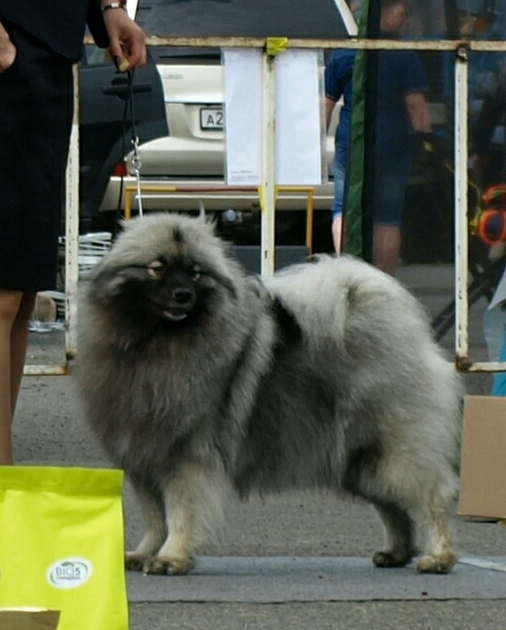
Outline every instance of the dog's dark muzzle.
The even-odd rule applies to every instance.
[[[196,292],[194,288],[188,286],[178,285],[169,288],[166,296],[162,304],[158,303],[163,318],[172,321],[181,321],[185,319],[195,306],[196,300]]]
[[[186,286],[176,286],[171,291],[170,298],[167,305],[163,310],[164,317],[172,321],[180,321],[186,318],[195,305],[196,299],[196,294],[193,288]]]

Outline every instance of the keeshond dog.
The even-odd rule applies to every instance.
[[[399,282],[360,260],[327,256],[285,269],[262,281],[246,274],[227,254],[227,244],[217,237],[211,224],[202,219],[166,214],[153,214],[128,221],[114,246],[94,269],[85,289],[80,317],[76,376],[88,421],[115,466],[123,468],[138,495],[147,529],[137,549],[126,554],[126,568],[154,574],[182,574],[191,570],[197,554],[224,511],[232,492],[244,498],[251,492],[280,491],[289,487],[324,488],[361,497],[373,504],[384,524],[387,545],[372,556],[376,567],[406,566],[416,555],[419,572],[447,573],[457,560],[451,546],[446,510],[458,489],[455,468],[461,391],[456,370],[436,345],[422,307]]]

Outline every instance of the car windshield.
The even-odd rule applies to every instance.
[[[346,30],[334,0],[285,0],[147,0],[139,3],[136,19],[149,35],[181,37],[270,37],[313,38],[347,38]]]

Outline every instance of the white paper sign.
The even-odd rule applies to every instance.
[[[262,51],[254,49],[231,49],[224,50],[225,139],[226,153],[226,180],[228,185],[258,186],[261,178],[262,142]]]
[[[276,185],[319,185],[322,181],[322,163],[324,135],[322,128],[322,98],[319,62],[320,51],[306,50],[286,50],[276,56],[275,63],[276,90],[275,141]],[[262,51],[254,49],[226,49],[223,54],[224,64],[225,132],[226,160],[226,180],[228,185],[243,185],[256,186],[261,184],[262,170],[262,124],[263,106],[262,76],[263,68]]]
[[[276,56],[275,76],[276,82],[276,185],[319,185],[322,180],[322,144],[320,83],[318,61],[320,52],[312,50],[288,50]]]

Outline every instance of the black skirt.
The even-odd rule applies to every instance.
[[[45,45],[17,27],[6,25],[17,48],[16,60],[8,70],[0,74],[0,288],[33,292],[56,287],[58,255],[58,237],[61,231],[65,194],[65,174],[73,110],[71,62],[49,50]]]

